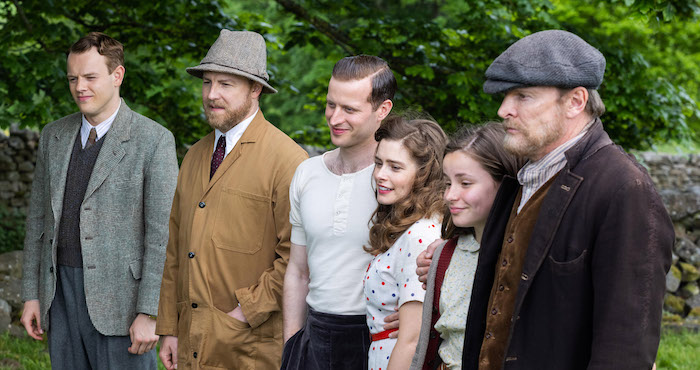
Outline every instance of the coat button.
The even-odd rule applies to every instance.
[[[54,269],[53,267],[50,267],[49,271],[52,273],[53,273]]]
[[[205,202],[199,202],[198,206],[201,208],[204,208],[206,206]]]
[[[197,308],[198,307],[197,303],[192,303],[191,306],[193,308]]]
[[[507,264],[507,260],[504,259],[502,262],[502,266],[506,266]]]
[[[490,339],[492,335],[491,334],[489,331],[488,333],[486,333],[485,337],[488,339]]]
[[[508,243],[512,243],[514,240],[514,239],[511,235],[507,240]]]
[[[189,252],[188,255],[189,258],[194,258],[195,255],[194,252]]]
[[[504,290],[504,286],[503,285],[499,285],[498,289],[499,291],[503,291]]]
[[[492,315],[496,315],[498,311],[495,307],[494,309],[492,309],[491,313]]]
[[[435,331],[431,331],[430,336],[431,339],[435,339],[437,337],[437,333]]]
[[[193,355],[194,358],[197,358],[197,352],[194,352]]]

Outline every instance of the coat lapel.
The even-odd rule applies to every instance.
[[[105,141],[96,160],[92,174],[88,183],[85,195],[83,199],[88,199],[105,180],[122,159],[126,153],[121,142],[129,141],[132,118],[132,112],[122,99],[121,106],[113,123],[108,132],[104,138]]]
[[[237,143],[229,154],[225,158],[217,170],[213,177],[209,181],[210,166],[206,166],[206,174],[205,176],[207,183],[204,187],[205,191],[205,195],[209,190],[229,169],[243,154],[245,151],[246,146],[257,141],[260,135],[264,134],[265,126],[265,119],[260,109]],[[215,134],[211,133],[211,149],[208,153],[208,163],[211,163],[211,157],[213,154],[213,143],[215,139]]]
[[[63,200],[67,173],[73,147],[80,129],[82,116],[81,114],[73,114],[67,120],[51,139],[52,142],[48,151],[50,178],[50,185],[51,203],[55,221],[57,227],[62,211]]]

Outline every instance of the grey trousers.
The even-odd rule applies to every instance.
[[[52,369],[64,370],[87,369],[111,370],[116,369],[144,369],[153,370],[157,369],[155,349],[141,355],[130,354],[127,350],[131,345],[130,336],[105,336],[98,332],[94,327],[89,317],[85,298],[83,282],[83,269],[59,265],[56,293],[49,312],[49,321],[50,327],[48,331],[49,352],[51,361]]]

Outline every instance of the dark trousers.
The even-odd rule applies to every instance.
[[[48,333],[49,351],[52,369],[66,370],[83,369],[144,369],[153,370],[157,369],[156,358],[156,350],[141,355],[130,354],[127,350],[131,345],[130,336],[105,336],[98,332],[93,325],[89,316],[85,298],[83,280],[83,269],[69,266],[59,265],[56,293],[49,312],[49,328]]]
[[[365,315],[337,315],[322,313],[309,309],[306,325],[285,343],[281,369],[286,370],[326,370],[330,369],[367,370],[368,364],[368,352],[371,341]]]

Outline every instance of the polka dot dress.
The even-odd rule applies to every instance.
[[[425,293],[416,273],[416,258],[433,241],[440,238],[440,219],[423,219],[418,221],[399,237],[390,249],[374,258],[368,266],[364,281],[364,290],[367,306],[367,323],[371,334],[376,334],[383,331],[384,319],[404,303],[411,301],[423,302]],[[368,364],[370,370],[386,370],[390,356],[397,339],[391,338],[372,342],[369,349]]]

